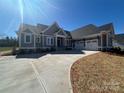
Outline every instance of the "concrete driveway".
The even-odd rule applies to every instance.
[[[72,51],[63,51],[61,52],[55,52],[48,54],[40,56],[42,57],[37,58],[33,58],[34,54],[32,57],[28,58],[18,58],[14,56],[2,57],[0,59],[0,93],[71,93],[72,91],[70,80],[70,69],[72,64],[77,60],[82,57],[92,54],[97,53],[96,51],[83,51],[83,54],[82,52]]]

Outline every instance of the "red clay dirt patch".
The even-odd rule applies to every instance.
[[[74,93],[124,93],[124,57],[122,56],[118,56],[105,53],[99,52],[101,53],[99,53],[92,55],[86,57],[81,59],[74,63],[71,69],[71,80]]]

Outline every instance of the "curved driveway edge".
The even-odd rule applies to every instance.
[[[70,64],[69,68],[69,72],[68,76],[69,74],[68,78],[69,76],[69,81],[70,93],[73,93],[73,90],[71,82],[71,68],[74,63],[78,60],[83,57],[87,57],[86,56],[94,54],[100,52],[98,51],[84,51],[85,55],[83,55],[78,59],[71,64]]]
[[[81,54],[83,53],[76,54],[78,53],[73,54],[75,53],[70,53],[66,54],[66,52],[64,53],[59,53],[49,54],[45,56],[38,59],[38,62],[33,62],[33,63],[35,66],[40,76],[44,82],[45,85],[48,93],[73,93],[71,84],[70,75],[70,71],[72,64],[76,61],[81,58],[98,52],[99,51],[82,51],[85,53]]]

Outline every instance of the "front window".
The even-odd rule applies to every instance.
[[[26,35],[25,38],[25,43],[31,43],[31,35]]]
[[[52,37],[47,37],[47,45],[53,45],[54,41]]]

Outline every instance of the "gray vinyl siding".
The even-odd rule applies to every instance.
[[[41,47],[43,47],[43,36],[41,36]]]
[[[54,36],[54,48],[56,45],[56,38]]]
[[[47,36],[42,37],[44,38],[44,46],[47,47]]]
[[[24,38],[25,40],[25,34],[23,33],[21,33],[21,47],[24,47],[29,48],[27,47],[31,48],[29,47],[34,47],[34,35],[32,33],[31,38],[31,43],[25,43]]]
[[[67,48],[68,47],[72,47],[72,39],[65,39],[68,40],[63,43],[67,42],[66,43]]]
[[[102,37],[98,36],[98,46],[101,47],[101,38]]]
[[[37,39],[35,37],[36,47],[37,48],[41,48],[42,44],[41,43],[42,39],[40,37],[40,42],[37,42]]]

